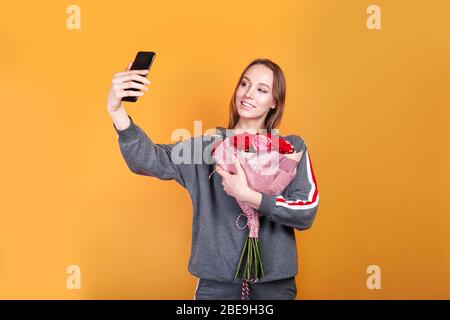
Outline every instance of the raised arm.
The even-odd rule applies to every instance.
[[[190,176],[189,164],[181,163],[176,164],[172,157],[172,149],[177,146],[177,153],[182,159],[182,151],[187,149],[178,144],[191,142],[188,140],[182,141],[172,144],[155,144],[140,127],[136,125],[128,114],[129,126],[123,130],[119,130],[113,122],[113,124],[118,136],[118,141],[122,155],[129,169],[136,174],[155,177],[162,180],[175,180],[184,187],[187,188],[186,181]]]
[[[131,62],[124,72],[119,72],[114,75],[108,98],[107,110],[113,122],[113,126],[116,131],[121,152],[124,159],[130,170],[137,174],[150,176],[158,178],[162,180],[175,180],[184,187],[186,188],[186,177],[189,175],[188,164],[175,164],[172,158],[172,149],[180,143],[189,143],[189,141],[182,141],[172,144],[155,144],[140,127],[136,125],[132,119],[127,113],[122,103],[121,99],[126,96],[143,96],[143,91],[125,90],[128,88],[133,88],[148,91],[146,86],[134,81],[139,81],[147,84],[151,83],[143,75],[147,73],[147,70],[130,70]]]

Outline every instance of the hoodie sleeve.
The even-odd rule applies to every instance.
[[[136,125],[129,115],[130,125],[126,128],[122,130],[118,130],[113,122],[113,126],[117,133],[118,141],[122,155],[127,165],[132,172],[140,175],[151,176],[163,180],[174,180],[187,189],[186,183],[189,178],[189,171],[187,165],[183,163],[177,164],[173,161],[171,155],[173,148],[179,145],[182,141],[172,144],[155,144],[140,127]]]
[[[314,173],[309,152],[305,143],[300,137],[296,136],[299,141],[300,147],[298,151],[304,150],[304,155],[299,162],[296,175],[282,194],[276,195],[262,193],[262,198],[260,206],[258,210],[261,216],[265,216],[270,220],[300,230],[304,230],[310,228],[314,220],[318,208],[319,200],[319,195],[317,183]]]

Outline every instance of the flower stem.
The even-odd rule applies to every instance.
[[[250,244],[251,244],[249,248],[250,248],[249,253],[249,272],[248,279],[252,279],[251,278],[253,274],[252,272],[253,260],[253,246],[254,248],[253,242],[253,238],[250,238]]]
[[[255,273],[256,279],[258,279],[260,266],[258,262],[259,262],[258,255],[258,245],[256,241],[255,246]],[[257,240],[256,238],[255,241]]]
[[[259,243],[259,239],[247,236],[239,261],[238,267],[235,276],[235,280],[240,273],[243,261],[245,253],[246,255],[246,261],[243,273],[243,279],[248,280],[254,280],[264,276],[263,264],[260,251]]]
[[[248,237],[247,237],[242,251],[238,266],[235,276],[235,280],[236,279],[239,273],[243,257],[246,250],[247,245],[248,241]]]
[[[263,276],[264,276],[263,265],[262,259],[260,253],[259,245],[259,241],[257,238],[256,249],[257,255],[259,262],[260,268],[262,275]]]

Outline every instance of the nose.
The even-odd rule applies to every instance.
[[[253,93],[251,88],[250,88],[245,92],[244,97],[245,98],[251,100],[253,100]]]

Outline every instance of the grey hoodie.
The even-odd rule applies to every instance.
[[[163,180],[175,180],[188,191],[192,201],[193,213],[191,253],[188,268],[189,272],[198,278],[227,282],[240,283],[241,279],[234,279],[242,249],[249,229],[237,229],[236,219],[243,212],[234,198],[225,193],[220,175],[215,173],[209,178],[214,169],[210,148],[213,142],[230,135],[230,130],[220,127],[216,128],[216,135],[195,137],[171,144],[155,144],[128,114],[131,123],[125,130],[118,130],[113,123],[122,155],[129,169],[135,174],[154,177]],[[292,143],[296,151],[304,150],[296,175],[282,194],[276,195],[262,193],[262,200],[259,208],[260,224],[259,234],[261,254],[263,261],[265,275],[259,282],[264,282],[294,277],[298,272],[298,260],[294,229],[303,230],[310,228],[317,212],[319,201],[318,189],[307,147],[302,138],[297,135],[281,136]],[[184,159],[190,158],[194,161],[178,162],[171,153],[180,155]],[[202,160],[194,150],[200,148],[207,156]],[[246,219],[243,215],[239,221],[240,226],[245,225]]]

